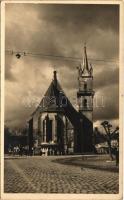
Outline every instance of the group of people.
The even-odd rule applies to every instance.
[[[34,155],[37,153],[35,152],[36,150],[37,149],[32,147],[32,151],[30,154],[29,151],[28,146],[25,146],[17,145],[12,147],[11,145],[8,149],[8,153],[11,155],[20,155],[18,156],[27,155]],[[40,153],[38,153],[42,156],[58,155],[62,155],[63,154],[62,152],[57,150],[57,148],[40,148]],[[112,154],[114,155],[116,162],[116,166],[120,165],[119,164],[119,148],[115,148],[113,152],[112,150]]]
[[[12,147],[11,145],[8,149],[8,153],[11,155],[20,155],[20,156],[24,155],[28,155],[28,149],[25,145],[25,147],[20,145],[19,146],[17,145]]]
[[[55,155],[60,155],[60,153],[57,149],[47,148],[41,148],[40,151],[40,155],[44,156]]]
[[[30,153],[28,146],[25,146],[17,145],[15,146],[10,146],[8,149],[8,154],[11,155],[20,155],[18,156],[27,155],[36,155],[40,154],[38,155],[45,156],[54,155],[58,155],[62,154],[62,152],[57,150],[56,148],[52,149],[54,148],[40,148],[39,154],[38,152],[37,154],[37,148],[33,147],[32,148]]]

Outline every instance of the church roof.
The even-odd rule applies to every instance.
[[[62,101],[65,100],[65,102],[67,98],[60,84],[57,79],[56,72],[55,70],[54,73],[54,77],[44,96],[39,105],[35,111],[32,115],[36,113],[38,110],[42,113],[43,112],[64,112],[63,106],[62,105]]]
[[[59,97],[60,93],[63,93],[63,91],[57,79],[56,84],[54,80],[53,80],[50,85],[43,98],[40,103],[41,111],[42,112],[46,111],[49,112],[62,112],[63,110],[61,106],[58,104],[60,104],[59,100],[60,101]]]
[[[87,130],[88,126],[91,126],[92,124],[84,115],[76,110],[71,103],[65,94],[61,87],[61,86],[58,81],[56,75],[56,71],[54,71],[54,78],[51,83],[49,87],[39,105],[35,111],[32,115],[32,116],[38,111],[42,113],[45,112],[61,112],[67,116],[67,117],[73,125],[75,127],[79,129],[80,129],[80,125],[83,123],[85,123],[86,126],[85,127]]]

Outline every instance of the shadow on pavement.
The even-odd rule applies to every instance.
[[[82,167],[81,168],[83,171],[83,168],[89,168],[94,169],[107,171],[114,172],[119,172],[119,167],[117,166],[116,165],[115,161],[111,161],[107,158],[109,157],[105,157],[101,156],[103,157],[98,156],[90,157],[85,157],[85,159],[82,155],[81,157],[77,157],[65,158],[59,158],[51,161],[54,162],[66,165],[70,165]]]

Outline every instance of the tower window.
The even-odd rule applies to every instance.
[[[84,99],[83,104],[84,107],[87,107],[87,99]]]
[[[87,83],[85,81],[84,86],[84,90],[88,89],[87,88]]]

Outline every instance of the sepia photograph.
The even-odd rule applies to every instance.
[[[17,200],[21,194],[30,194],[29,199],[33,195],[41,194],[54,195],[60,194],[64,195],[69,194],[77,198],[81,198],[85,195],[99,195],[100,199],[104,195],[114,195],[118,199],[120,188],[119,180],[120,166],[120,143],[119,86],[119,62],[120,18],[120,5],[116,3],[104,4],[97,3],[69,2],[58,3],[46,2],[15,2],[4,2],[4,36],[3,81],[3,114],[3,143],[2,147],[3,157],[3,173],[1,184],[2,184],[3,194],[11,197],[18,193]]]

